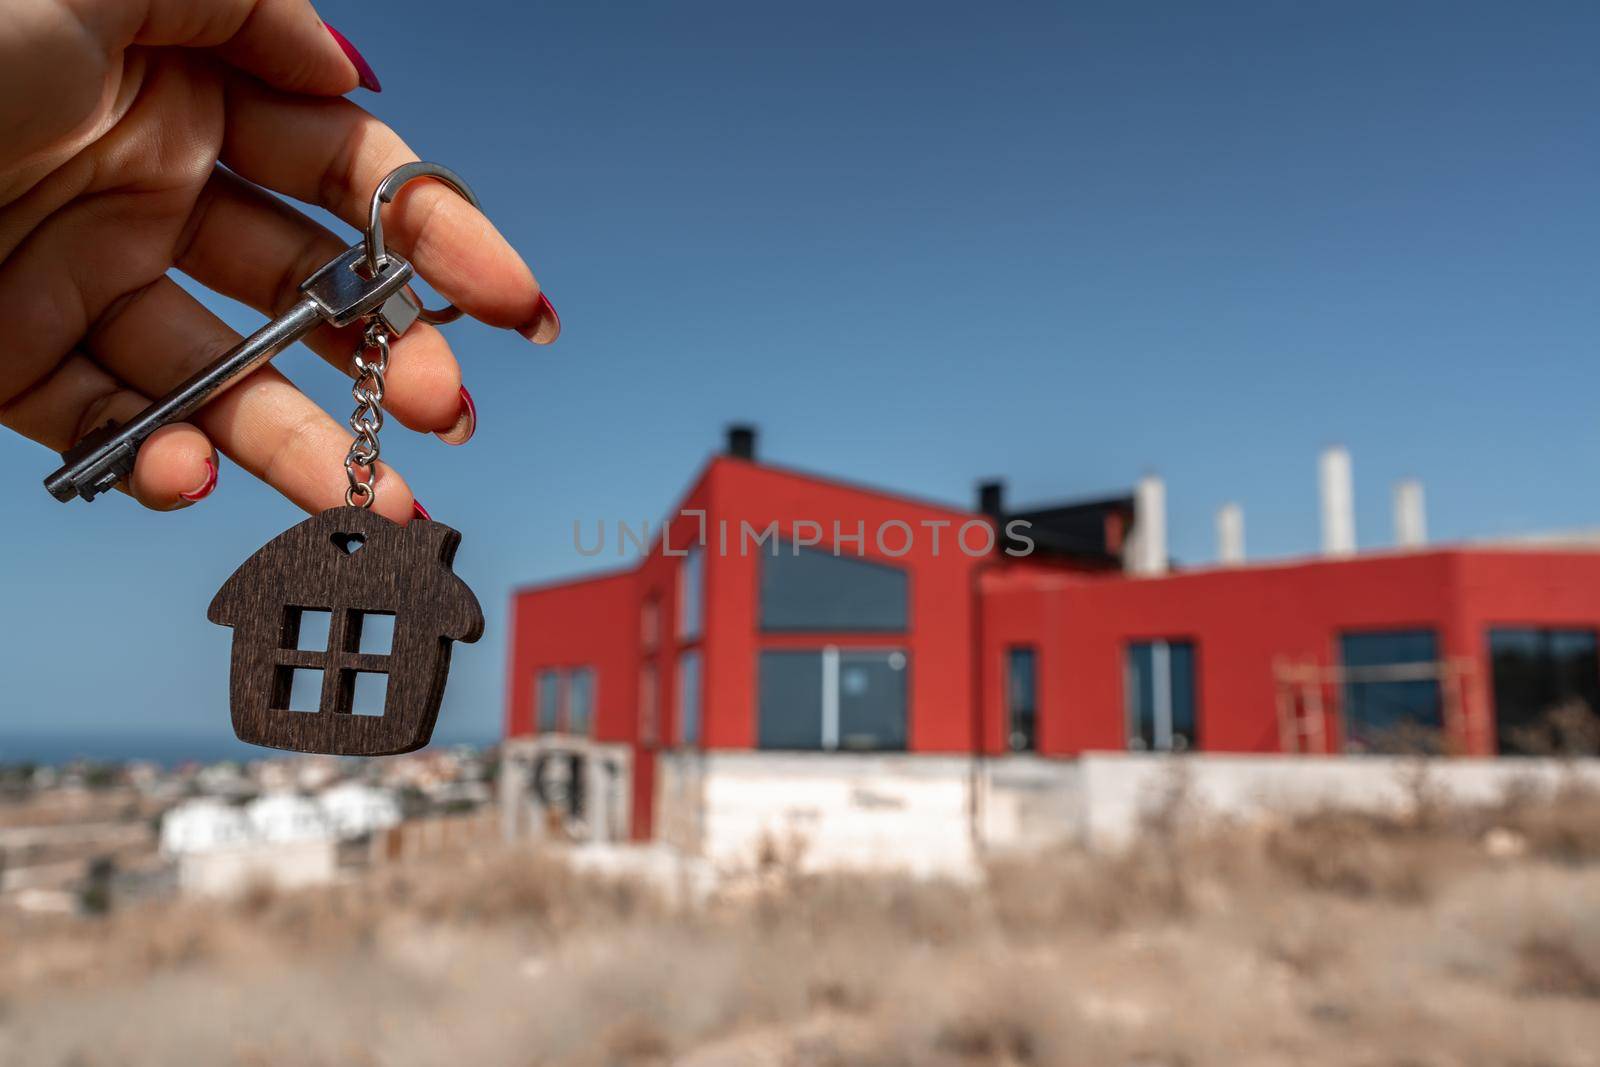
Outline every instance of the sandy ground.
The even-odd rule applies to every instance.
[[[1571,796],[1509,804],[1491,812],[1425,812],[1402,822],[1329,814],[1274,827],[1220,829],[1167,815],[1127,855],[1090,857],[1072,852],[996,861],[981,887],[909,882],[891,877],[808,876],[779,865],[695,906],[671,905],[645,886],[575,874],[552,853],[502,852],[376,872],[356,884],[294,895],[259,891],[231,904],[163,903],[96,920],[11,918],[0,924],[0,1064],[272,1064],[770,1067],[961,1065],[1489,1065],[1519,1067],[1600,1064],[1600,802]]]

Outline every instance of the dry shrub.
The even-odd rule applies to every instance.
[[[1600,999],[1600,960],[1587,958],[1581,947],[1568,940],[1545,936],[1535,936],[1527,939],[1519,947],[1520,986],[1523,991],[1536,995]]]
[[[552,932],[633,920],[658,914],[664,906],[660,896],[639,879],[579,871],[548,850],[515,849],[468,857],[449,867],[399,867],[386,870],[356,892],[382,909],[407,912],[431,923],[459,924],[524,923]]]
[[[1428,824],[1373,814],[1344,811],[1323,811],[1299,816],[1274,829],[1266,836],[1265,853],[1274,868],[1303,888],[1359,899],[1374,899],[1409,905],[1421,904],[1431,899],[1442,877],[1466,850],[1464,845],[1428,828]]]
[[[1014,937],[1040,936],[1067,930],[1086,929],[1110,932],[1146,922],[1182,919],[1193,909],[1193,883],[1203,875],[1210,846],[1207,840],[1181,845],[1141,841],[1111,855],[1091,855],[1075,849],[1062,849],[1035,856],[1001,856],[990,861],[986,868],[987,903],[1001,928]]]
[[[967,1062],[1032,1064],[1039,1062],[1039,1039],[1033,1028],[1014,1011],[995,1016],[991,1014],[967,1013],[944,1023],[934,1036],[933,1047],[937,1053]]]
[[[940,957],[938,968],[904,968],[885,977],[884,1013],[854,1055],[834,1062],[875,1067],[1055,1067],[1126,1062],[1126,1056],[1115,1054],[1116,1040],[1085,1021],[1075,1005],[1074,990],[1062,982],[1060,972],[1020,966],[1012,954],[968,949]]]
[[[948,944],[970,937],[977,919],[971,888],[943,880],[920,881],[909,876],[893,874],[828,873],[796,876],[768,886],[755,896],[752,907],[759,926],[769,932],[801,932],[811,935],[888,935],[917,944]]]
[[[673,1043],[658,1028],[648,1021],[634,1017],[630,1017],[615,1025],[600,1043],[604,1047],[606,1060],[617,1067],[629,1067],[667,1062],[673,1052]]]
[[[1066,929],[1118,930],[1141,922],[1183,919],[1195,908],[1195,888],[1210,879],[1231,844],[1231,834],[1206,824],[1193,799],[1187,769],[1178,761],[1140,812],[1134,837],[1121,849],[1094,853],[1070,846],[1044,853],[1001,855],[986,864],[987,899],[1001,927],[1014,936],[1028,936]]]
[[[1543,793],[1527,787],[1510,790],[1501,804],[1485,812],[1485,819],[1520,836],[1532,855],[1565,864],[1578,865],[1600,862],[1600,790],[1574,778],[1566,780],[1551,793]]]

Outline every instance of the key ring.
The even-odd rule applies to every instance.
[[[464,180],[452,170],[436,163],[421,161],[403,165],[390,172],[377,187],[370,202],[368,226],[364,237],[368,269],[376,276],[387,260],[381,215],[381,206],[391,202],[403,186],[415,180],[431,177],[451,187],[474,207],[482,209],[479,200]],[[418,317],[423,321],[435,325],[451,322],[460,317],[462,312],[451,304],[447,304],[438,311],[422,308]]]

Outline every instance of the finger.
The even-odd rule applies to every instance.
[[[269,315],[279,314],[300,299],[299,284],[346,247],[335,235],[288,204],[219,168],[208,182],[196,205],[186,239],[180,244],[174,265],[207,287]],[[413,430],[438,433],[447,437],[460,420],[463,407],[461,370],[442,333],[420,321],[395,343],[386,381],[384,408]],[[306,344],[347,375],[353,373],[352,355],[361,343],[363,327],[357,325],[342,329],[323,327],[307,337]]]
[[[91,431],[109,423],[123,424],[144,410],[150,398],[123,385],[83,354],[71,354],[42,383],[0,410],[0,422],[58,452],[64,452]],[[150,436],[139,449],[133,474],[123,488],[145,506],[161,511],[187,506],[209,495],[217,483],[217,461],[211,442],[197,427],[180,422],[163,428]]]
[[[88,30],[109,55],[132,45],[215,48],[227,61],[272,85],[290,92],[337,95],[349,92],[363,81],[364,60],[349,55],[338,37],[321,22],[308,0],[79,0],[69,5],[73,12],[72,25]]]
[[[193,421],[226,455],[312,515],[344,504],[347,484],[343,463],[353,436],[276,370],[266,365],[212,400],[193,415]],[[111,373],[147,395],[161,395],[240,341],[239,336],[170,279],[162,278],[106,316],[85,343],[88,352]],[[375,510],[400,523],[412,518],[413,499],[409,488],[397,472],[379,463]]]
[[[343,100],[313,100],[289,96],[236,77],[231,81],[222,162],[250,181],[295,198],[320,205],[352,225],[365,228],[372,193],[391,170],[418,158],[391,129],[355,105]],[[454,192],[438,182],[422,181],[408,184],[385,211],[386,237],[446,299],[487,324],[516,329],[535,343],[551,343],[559,333],[560,322],[529,268],[482,214]]]

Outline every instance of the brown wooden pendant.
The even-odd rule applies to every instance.
[[[485,623],[475,595],[451,568],[461,534],[439,523],[417,518],[404,527],[361,507],[340,507],[305,520],[264,545],[226,581],[209,607],[209,620],[234,628],[230,690],[233,727],[241,741],[282,749],[340,755],[380,755],[413,751],[429,741],[442,699],[453,641],[478,641]]]

